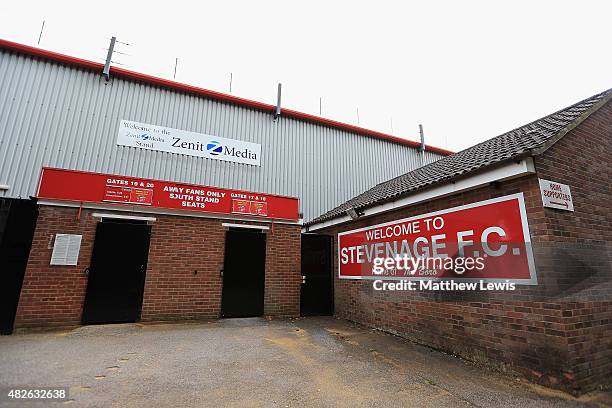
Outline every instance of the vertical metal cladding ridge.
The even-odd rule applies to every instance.
[[[268,112],[118,78],[108,82],[98,73],[14,53],[0,51],[0,184],[8,184],[11,189],[4,194],[11,197],[26,197],[34,195],[41,167],[46,166],[109,173],[271,193],[299,197],[305,220],[311,219],[379,183],[420,166],[419,151],[414,148],[344,130],[282,116],[276,123]],[[116,146],[119,123],[124,119],[262,144],[261,167],[128,147]],[[425,163],[436,160],[442,156],[425,151]]]

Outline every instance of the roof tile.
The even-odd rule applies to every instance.
[[[310,221],[305,225],[310,225],[332,219],[345,214],[349,208],[362,209],[397,199],[434,184],[453,179],[495,164],[518,157],[540,147],[564,130],[576,122],[596,104],[612,94],[612,88],[550,115],[456,153],[377,185],[337,207]]]

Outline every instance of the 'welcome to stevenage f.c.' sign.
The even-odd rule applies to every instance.
[[[338,253],[339,279],[406,279],[411,280],[430,279],[481,280],[493,282],[509,281],[520,284],[536,284],[537,282],[523,195],[519,193],[381,224],[345,232],[338,234]],[[401,257],[411,261],[422,259],[428,262],[413,263],[419,268],[405,269],[395,268],[385,269],[376,261],[396,259]],[[465,269],[468,264],[473,267]]]

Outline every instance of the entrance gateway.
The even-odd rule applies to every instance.
[[[298,198],[142,178],[59,169],[43,168],[36,197],[39,211],[43,214],[36,228],[40,236],[36,242],[43,262],[28,264],[20,301],[27,313],[17,314],[15,327],[23,327],[47,324],[96,324],[146,321],[261,316],[269,309],[269,316],[299,316],[299,239],[301,227]],[[83,246],[61,246],[66,235],[83,239]],[[63,249],[72,256],[70,263],[57,263],[53,257]],[[39,291],[50,291],[50,286],[55,296],[45,298],[46,309],[41,304]],[[73,289],[74,284],[86,289],[77,293]],[[270,279],[266,279],[266,266],[270,273]],[[266,258],[267,253],[280,255]]]
[[[151,226],[144,221],[130,220],[103,219],[97,225],[90,267],[88,269],[88,280],[82,319],[82,324],[113,323],[134,322],[140,320],[151,230]]]
[[[332,315],[334,310],[333,295],[332,254],[333,248],[332,237],[328,235],[310,234],[302,234],[301,239],[301,265],[302,283],[300,295],[300,308],[302,316],[319,316]]]
[[[12,333],[25,271],[32,243],[37,214],[37,210],[34,200],[0,198],[0,322],[0,334],[8,334]]]
[[[151,230],[151,226],[144,221],[132,220],[103,219],[97,226],[92,256],[91,265],[88,269],[88,282],[82,320],[82,324],[118,323],[135,322],[139,320],[141,312]],[[226,232],[224,268],[222,272],[222,317],[251,317],[262,316],[264,311],[265,257],[266,235],[259,230],[232,228]]]
[[[231,228],[226,231],[224,264],[222,272],[222,300],[221,313],[222,317],[252,317],[263,316],[264,310],[265,264],[266,242],[266,235],[262,230],[254,229]]]

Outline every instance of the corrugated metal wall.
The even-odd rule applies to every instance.
[[[309,220],[380,182],[394,177],[420,165],[419,152],[415,149],[382,140],[283,117],[274,123],[271,114],[116,78],[107,83],[99,74],[3,51],[0,55],[0,184],[7,184],[11,189],[3,194],[12,197],[26,197],[34,195],[41,167],[48,166],[191,183],[294,196],[299,197],[305,220]],[[115,143],[121,119],[130,120],[258,143],[262,145],[261,167],[120,146]],[[429,162],[440,158],[437,154],[426,152],[424,161]]]

